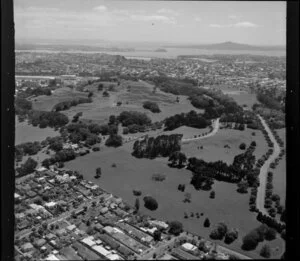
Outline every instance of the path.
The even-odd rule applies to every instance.
[[[220,125],[220,121],[219,123],[220,118],[218,118],[214,121],[213,125],[213,129],[212,132],[211,132],[204,136],[193,138],[182,139],[182,142],[188,142],[190,141],[199,140],[213,136],[218,132]]]
[[[259,211],[260,211],[264,214],[269,215],[264,206],[265,198],[267,175],[270,164],[279,156],[280,152],[280,148],[278,144],[269,127],[263,118],[259,115],[257,116],[260,120],[267,133],[274,145],[274,149],[273,153],[260,169],[259,180],[260,184],[258,188],[257,196],[256,205]]]

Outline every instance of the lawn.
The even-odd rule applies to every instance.
[[[15,123],[15,145],[17,145],[25,142],[29,142],[40,141],[44,140],[48,137],[53,137],[59,135],[59,131],[54,131],[54,129],[48,127],[42,129],[38,127],[34,127],[34,126],[28,124],[27,121],[21,122],[18,121],[16,116]]]
[[[81,258],[77,255],[75,250],[73,248],[69,247],[66,247],[62,249],[61,248],[60,253],[68,259],[66,260],[82,260],[82,258]]]
[[[33,109],[36,110],[47,111],[51,111],[55,105],[61,102],[69,100],[73,98],[78,98],[82,97],[86,98],[88,94],[87,92],[80,92],[70,89],[72,88],[66,87],[62,87],[64,88],[59,88],[53,91],[52,95],[48,96],[45,95],[39,96],[33,99],[32,100]]]
[[[123,111],[136,111],[146,113],[151,118],[153,122],[162,120],[177,113],[188,112],[192,110],[199,112],[203,112],[203,110],[199,110],[193,107],[188,99],[184,96],[180,96],[180,103],[176,102],[176,95],[164,93],[158,90],[156,93],[152,93],[153,86],[143,82],[126,81],[121,83],[121,85],[116,87],[116,92],[111,92],[109,97],[102,97],[102,91],[95,91],[94,94],[92,103],[80,104],[65,111],[62,112],[69,117],[73,117],[77,112],[83,112],[83,115],[80,119],[84,121],[93,121],[100,124],[107,123],[108,119],[110,115],[118,115]],[[157,102],[161,110],[161,113],[153,113],[150,111],[143,108],[143,101],[150,101]],[[131,86],[130,92],[127,91],[127,86]],[[116,105],[118,101],[122,102],[121,106]]]
[[[215,182],[213,189],[216,193],[216,199],[210,199],[208,191],[196,191],[192,185],[190,185],[191,172],[185,169],[169,168],[164,160],[159,160],[137,159],[131,156],[127,149],[121,148],[103,148],[102,151],[89,154],[66,163],[66,168],[77,170],[83,174],[86,179],[94,182],[113,194],[121,197],[130,204],[134,206],[135,198],[132,192],[133,189],[138,189],[142,191],[141,202],[144,196],[150,195],[157,199],[159,206],[157,210],[152,212],[144,208],[142,203],[139,211],[160,219],[167,220],[176,220],[181,221],[186,229],[196,233],[207,238],[211,230],[203,227],[204,218],[207,217],[211,220],[212,225],[221,221],[225,221],[228,226],[239,229],[239,240],[232,245],[233,249],[240,251],[241,241],[242,237],[251,230],[260,224],[256,219],[256,215],[249,211],[248,200],[249,202],[249,194],[240,194],[236,192],[237,185],[223,182]],[[185,192],[191,193],[192,198],[191,203],[183,203],[184,193],[177,190],[178,184],[185,184],[186,188]],[[152,181],[151,176],[156,173],[164,174],[167,178],[162,182],[158,182]],[[187,219],[184,218],[184,212],[190,213],[203,212],[205,215],[198,219],[194,216]],[[101,179],[97,180],[93,178],[96,167],[102,167],[102,175]],[[253,251],[247,254],[257,258],[258,256]],[[281,249],[281,239],[275,245]],[[111,167],[112,163],[116,163],[116,168]],[[129,147],[130,143],[125,145]]]
[[[267,145],[261,132],[260,131],[247,129],[243,131],[228,129],[220,129],[217,134],[213,136],[206,139],[203,139],[182,144],[182,151],[189,157],[195,157],[200,158],[206,161],[215,161],[222,160],[228,164],[232,163],[235,156],[243,152],[243,151],[239,149],[239,145],[243,142],[248,146],[250,145],[251,141],[256,141],[257,145],[254,154],[258,160],[267,150]],[[251,136],[252,131],[256,133],[255,136]],[[225,145],[229,145],[231,148],[224,148]],[[203,149],[199,148],[203,145]]]

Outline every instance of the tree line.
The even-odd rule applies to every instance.
[[[153,159],[153,158],[161,156],[161,157],[165,157],[169,156],[172,152],[176,151],[180,151],[181,147],[181,141],[182,135],[180,134],[174,134],[170,135],[161,135],[154,138],[155,137],[148,137],[148,135],[143,138],[143,139],[135,141],[134,145],[133,146],[133,150],[132,155],[138,158],[149,158]]]

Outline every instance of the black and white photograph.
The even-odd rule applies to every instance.
[[[11,198],[13,213],[13,260],[178,260],[285,259],[287,231],[286,201],[287,197],[287,123],[286,119],[287,73],[287,1],[125,1],[79,0],[13,0],[14,55],[13,96],[14,145],[12,149],[14,191]]]

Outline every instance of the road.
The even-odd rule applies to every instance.
[[[220,124],[219,122],[220,118],[218,118],[214,121],[213,125],[213,129],[212,132],[211,132],[204,136],[194,138],[182,139],[182,142],[187,142],[192,141],[199,140],[213,136],[218,132]]]
[[[279,156],[280,152],[280,148],[278,144],[269,127],[263,118],[259,115],[258,116],[263,126],[267,132],[271,140],[274,144],[274,149],[273,153],[260,169],[259,180],[260,184],[258,188],[257,196],[256,205],[259,211],[260,211],[264,214],[269,215],[264,206],[265,198],[267,175],[270,164]]]
[[[235,256],[239,259],[243,260],[244,259],[253,259],[249,257],[237,252],[232,250],[219,245],[218,244],[216,248],[217,252],[221,252],[225,254],[232,255],[230,256]]]

